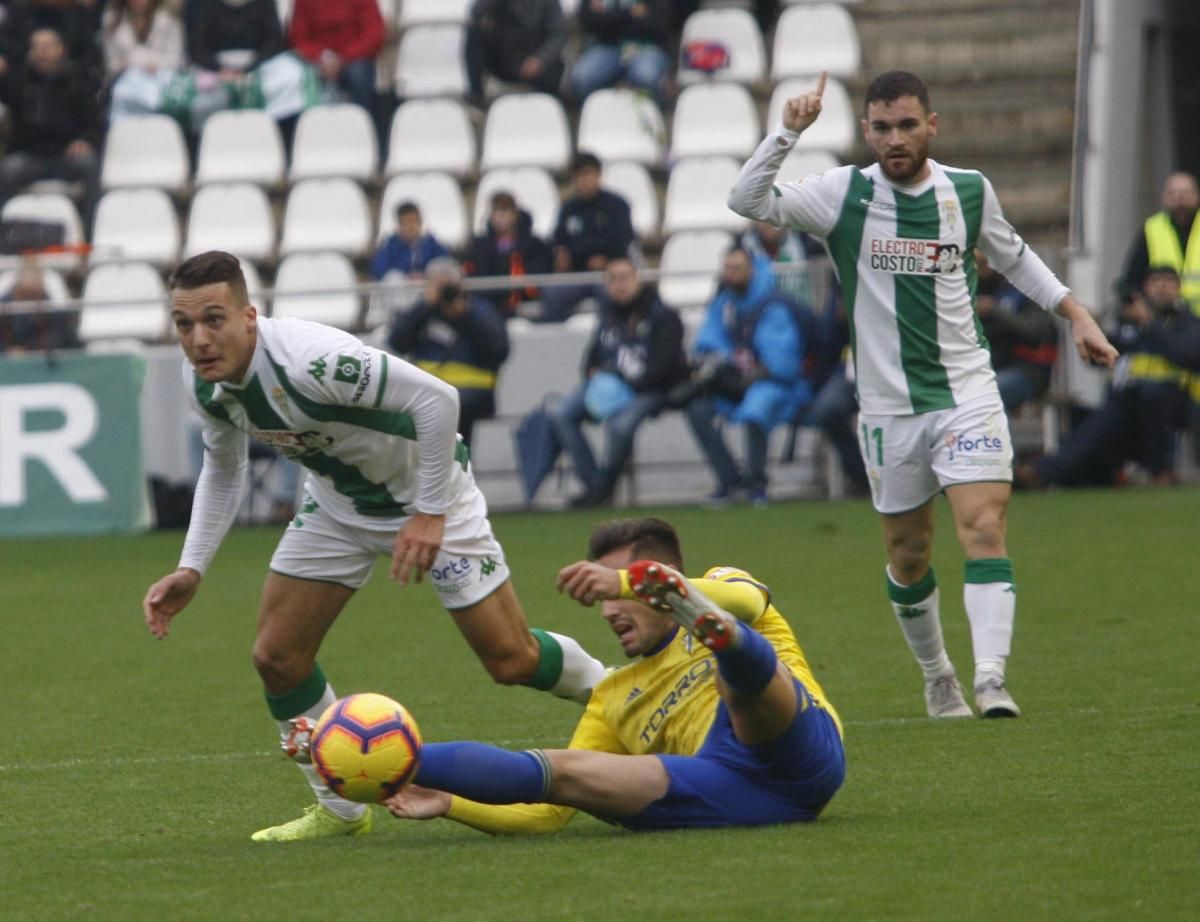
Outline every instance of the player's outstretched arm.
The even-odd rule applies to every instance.
[[[620,572],[592,561],[581,560],[565,567],[558,574],[556,586],[559,592],[565,593],[582,605],[591,606],[597,601],[608,599],[617,599],[621,597],[621,581]]]
[[[385,805],[394,817],[405,819],[424,820],[445,817],[450,809],[452,797],[449,793],[419,786],[410,783],[386,801]]]
[[[199,572],[190,568],[181,568],[154,583],[149,589],[143,601],[143,610],[146,623],[151,633],[161,639],[167,635],[171,619],[190,603],[197,591],[202,577]]]
[[[1086,362],[1111,368],[1115,364],[1118,354],[1090,313],[1078,300],[1068,294],[1057,306],[1058,312],[1070,321],[1072,339],[1081,358]]]

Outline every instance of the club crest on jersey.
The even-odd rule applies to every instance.
[[[361,369],[361,362],[353,356],[337,355],[333,379],[340,382],[351,384],[358,382]]]
[[[281,387],[276,386],[272,388],[271,394],[272,398],[279,407],[286,411],[288,405],[287,404],[286,391]]]
[[[955,230],[959,215],[958,204],[956,200],[952,199],[946,199],[941,202],[941,206],[942,216],[948,230],[952,232]]]
[[[961,247],[955,243],[944,243],[934,240],[923,240],[904,238],[871,238],[868,243],[869,268],[894,274],[929,275],[947,275],[958,272],[961,268]]]

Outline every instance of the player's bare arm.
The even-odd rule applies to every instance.
[[[621,584],[619,571],[593,561],[581,560],[565,567],[559,572],[556,585],[559,591],[565,593],[582,605],[589,606],[600,600],[620,598]]]
[[[449,812],[451,804],[451,795],[445,792],[419,786],[415,784],[408,784],[384,803],[393,816],[404,819],[425,820],[443,817]]]
[[[1072,339],[1081,358],[1086,362],[1111,368],[1115,363],[1119,352],[1113,347],[1088,310],[1069,293],[1060,302],[1055,310],[1070,321]]]
[[[154,583],[149,589],[143,601],[143,610],[146,623],[151,633],[162,640],[168,633],[170,620],[189,604],[198,589],[201,579],[200,573],[193,569],[184,567],[177,570]]]
[[[445,515],[418,513],[413,515],[400,530],[395,538],[390,573],[390,577],[403,585],[408,585],[410,577],[420,584],[425,572],[431,568],[442,543],[445,521]]]
[[[822,99],[827,79],[827,72],[821,71],[815,90],[790,99],[785,102],[782,119],[785,128],[794,132],[802,132],[814,123],[820,114],[822,107]]]

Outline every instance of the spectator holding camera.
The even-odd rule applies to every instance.
[[[460,402],[458,431],[469,448],[475,422],[496,415],[495,390],[499,370],[509,353],[509,341],[503,318],[491,302],[463,291],[461,265],[452,258],[443,256],[432,260],[425,268],[427,282],[423,298],[413,307],[397,314],[388,341],[390,348],[422,369],[452,385],[458,390]]]

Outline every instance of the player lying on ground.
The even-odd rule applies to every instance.
[[[236,257],[212,250],[185,261],[170,278],[171,316],[186,358],[184,372],[193,408],[202,419],[205,453],[179,567],[150,587],[143,602],[145,621],[155,637],[166,637],[171,619],[190,602],[236,514],[247,473],[247,434],[305,466],[309,473],[302,508],[277,545],[262,594],[252,659],[265,688],[268,707],[285,738],[291,718],[316,717],[337,698],[315,659],[322,640],[351,596],[366,582],[377,557],[391,555],[391,576],[403,586],[427,572],[445,608],[490,675],[501,684],[525,684],[584,702],[605,669],[570,638],[528,628],[501,547],[493,535],[484,498],[473,478],[466,451],[456,435],[458,395],[452,386],[337,329],[298,319],[263,319],[249,303],[244,276]],[[300,766],[319,801],[297,820],[253,834],[256,840],[292,840],[364,832],[371,823],[369,810],[333,795],[310,766]]]
[[[815,679],[787,622],[772,605],[768,590],[741,569],[713,568],[697,581],[682,578],[683,559],[675,530],[661,519],[616,520],[598,526],[590,539],[589,558],[562,569],[558,587],[585,606],[600,602],[603,614],[631,662],[599,683],[567,749],[514,752],[474,742],[425,743],[415,783],[387,802],[395,816],[416,819],[447,817],[493,834],[558,831],[579,809],[634,830],[809,821],[815,819],[840,787],[845,773],[840,723]]]

